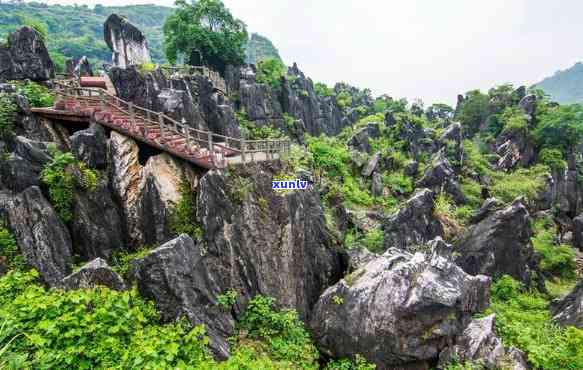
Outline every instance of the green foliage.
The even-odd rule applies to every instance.
[[[352,96],[349,91],[343,90],[336,95],[336,102],[339,108],[343,110],[345,110],[351,106],[352,106]]]
[[[149,73],[155,71],[157,66],[155,63],[143,63],[138,66],[138,70],[143,74]]]
[[[308,138],[308,149],[312,154],[314,166],[325,170],[329,176],[336,177],[348,175],[348,170],[347,165],[350,159],[348,151],[344,145],[338,145],[334,139],[321,136],[318,138]]]
[[[135,251],[130,251],[123,249],[116,250],[112,255],[109,261],[112,269],[116,272],[122,276],[127,277],[130,270],[131,261],[137,259],[143,258],[151,252],[154,248],[153,246],[145,245]]]
[[[553,220],[549,217],[543,217],[534,221],[533,225],[534,235],[532,239],[533,245],[535,249],[541,256],[540,266],[542,271],[552,276],[558,277],[562,279],[574,279],[576,275],[575,251],[568,245],[558,245],[555,243],[556,237],[556,227]]]
[[[167,58],[170,63],[174,64],[181,55],[192,65],[200,54],[204,62],[223,73],[228,64],[236,66],[243,64],[245,57],[244,47],[248,38],[245,24],[233,16],[220,0],[200,0],[190,4],[183,0],[177,0],[176,5],[176,10],[168,16],[164,24],[164,45]]]
[[[49,89],[35,82],[29,81],[17,84],[17,93],[24,95],[27,99],[31,107],[52,107],[54,102],[54,98],[52,94]]]
[[[539,156],[539,162],[545,165],[554,170],[561,171],[565,170],[567,165],[562,153],[559,149],[544,148],[540,151]]]
[[[315,92],[318,96],[325,97],[329,97],[333,95],[334,93],[333,89],[329,87],[324,83],[320,82],[315,82],[314,87]]]
[[[285,135],[277,128],[270,125],[257,126],[257,125],[249,120],[247,114],[243,111],[241,112],[237,112],[236,114],[242,133],[243,137],[249,140],[276,139],[283,138]]]
[[[229,310],[233,307],[236,302],[237,297],[238,293],[233,289],[230,289],[224,292],[224,293],[217,296],[218,304],[221,308],[225,310]]]
[[[57,213],[65,224],[73,219],[73,210],[74,190],[76,186],[83,190],[92,191],[96,188],[97,174],[83,164],[78,162],[70,152],[64,153],[57,150],[55,146],[49,147],[52,158],[43,168],[41,174],[41,181],[48,187],[50,200]],[[81,176],[76,178],[73,174],[75,165],[79,170]]]
[[[578,369],[583,368],[583,330],[572,327],[562,328],[552,322],[548,308],[549,301],[544,298],[541,294],[532,292],[521,293],[521,285],[508,276],[504,276],[492,285],[492,304],[487,313],[496,313],[496,330],[506,346],[515,346],[525,352],[531,365],[537,369],[551,370]]]
[[[365,234],[361,241],[364,246],[370,251],[376,253],[381,253],[384,249],[384,235],[383,231],[379,228],[374,228],[376,229],[372,229]]]
[[[318,358],[318,352],[310,339],[309,334],[295,311],[286,309],[278,312],[275,308],[275,302],[272,298],[261,296],[257,296],[250,301],[240,323],[240,328],[246,332],[248,337],[252,339],[264,341],[268,344],[271,357],[277,360],[284,360],[292,363],[299,368],[313,368]]]
[[[507,203],[511,202],[519,196],[525,196],[527,200],[534,200],[537,196],[544,188],[546,181],[546,177],[548,173],[548,168],[543,165],[538,165],[525,169],[519,169],[513,172],[506,173],[496,172],[492,172],[493,184],[490,189],[491,195]]]
[[[282,78],[284,78],[287,72],[286,66],[278,59],[266,59],[259,62],[257,66],[257,82],[266,84],[270,86],[275,89],[279,88],[281,85]]]
[[[195,194],[186,178],[181,180],[180,189],[181,198],[172,211],[170,219],[170,226],[172,231],[176,234],[186,234],[190,236],[194,239],[200,239],[202,236],[202,230],[200,226],[196,221],[197,220],[196,209],[196,201]]]
[[[34,270],[28,273],[12,272],[0,280],[0,322],[7,322],[14,332],[23,334],[12,342],[5,357],[9,361],[17,357],[21,358],[20,368],[77,368],[81,369],[100,368],[142,368],[149,369],[185,367],[202,367],[212,362],[207,347],[208,340],[202,326],[192,327],[184,321],[166,325],[158,324],[159,319],[153,303],[143,301],[134,291],[117,292],[105,288],[64,292],[57,290],[47,290],[33,282],[38,275]]]
[[[13,133],[14,127],[14,122],[16,118],[17,107],[13,100],[10,96],[4,94],[0,94],[0,139],[6,138]]]
[[[456,117],[465,128],[466,133],[472,135],[479,131],[480,126],[486,119],[489,113],[488,106],[489,100],[489,96],[480,92],[479,90],[474,90],[467,93],[464,101],[461,105],[457,116]]]
[[[383,177],[383,184],[389,187],[392,192],[399,195],[410,194],[414,189],[414,184],[412,179],[404,174],[402,171],[394,172],[391,171],[386,173]]]
[[[346,359],[336,360],[331,362],[326,365],[326,370],[372,370],[376,369],[376,365],[368,363],[365,358],[357,354],[353,360]]]
[[[501,115],[500,119],[503,124],[503,132],[517,132],[519,131],[525,133],[527,132],[527,121],[523,113],[520,108],[516,107],[510,107],[505,109]]]
[[[48,31],[46,25],[37,19],[25,16],[24,15],[21,19],[22,24],[29,27],[33,29],[41,36],[42,40],[46,42],[46,41],[48,37]]]
[[[565,152],[572,149],[583,141],[583,106],[579,105],[571,105],[567,106],[559,106],[554,108],[548,109],[537,117],[538,123],[534,131],[534,136],[539,146],[553,148],[557,148]]]
[[[4,227],[0,224],[0,259],[3,259],[5,264],[9,269],[18,270],[25,270],[26,266],[26,263],[23,256],[20,252],[15,239],[8,229]]]

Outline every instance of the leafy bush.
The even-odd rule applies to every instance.
[[[389,187],[393,193],[401,195],[408,194],[412,192],[414,188],[414,184],[412,179],[404,174],[401,170],[398,172],[387,172],[383,177],[383,183]]]
[[[65,224],[73,219],[73,212],[74,190],[76,186],[83,190],[94,191],[97,180],[97,174],[92,170],[83,164],[78,162],[70,152],[65,153],[58,151],[54,145],[49,148],[53,160],[45,164],[41,173],[41,181],[48,187],[50,200],[57,213]],[[81,175],[80,177],[74,177],[71,168],[76,165]]]
[[[4,257],[5,263],[9,269],[20,270],[24,270],[26,266],[26,263],[23,256],[20,252],[15,239],[8,229],[0,225],[0,258]]]
[[[278,88],[281,86],[281,82],[282,78],[286,75],[287,68],[280,60],[276,59],[265,59],[267,60],[260,61],[257,66],[257,82],[266,84],[274,88]]]
[[[26,82],[17,84],[17,93],[24,95],[27,99],[31,107],[49,107],[53,106],[54,101],[54,97],[50,91],[46,87],[39,84],[31,81]]]
[[[200,239],[202,236],[202,230],[196,221],[197,217],[196,212],[196,200],[195,195],[187,179],[182,179],[180,186],[180,190],[181,198],[171,212],[170,223],[171,230],[176,234],[186,234],[195,239]]]
[[[329,97],[333,95],[334,93],[333,89],[329,88],[326,84],[320,82],[316,82],[314,86],[315,93],[319,96],[324,97]]]
[[[503,201],[508,203],[520,196],[524,196],[529,200],[534,200],[537,196],[544,188],[548,172],[548,168],[543,165],[538,165],[525,169],[519,169],[513,172],[506,173],[496,172],[492,172],[493,183],[490,189],[491,195]]]
[[[14,123],[16,116],[17,108],[12,98],[4,94],[0,94],[0,139],[5,138],[12,134],[14,129]]]
[[[333,138],[322,137],[308,138],[308,149],[312,154],[315,167],[325,170],[327,174],[333,177],[338,177],[343,175],[347,175],[347,165],[350,159],[350,155],[344,145],[336,143]]]
[[[242,133],[243,137],[249,140],[274,139],[283,138],[285,135],[277,128],[273,127],[269,125],[258,126],[251,122],[245,112],[239,112],[236,114]]]
[[[488,104],[490,99],[488,95],[482,93],[478,90],[474,90],[467,93],[464,101],[461,105],[458,113],[456,117],[461,123],[465,127],[465,131],[471,135],[475,134],[479,129],[481,125],[485,121],[489,114]]]
[[[357,354],[353,360],[346,359],[336,360],[332,361],[326,365],[326,370],[372,370],[376,369],[376,365],[369,363],[361,356]]]
[[[240,328],[246,331],[248,338],[264,341],[268,344],[271,357],[277,360],[282,360],[289,361],[299,368],[313,367],[318,358],[318,352],[310,339],[310,337],[303,324],[299,319],[295,310],[287,310],[275,311],[275,299],[262,296],[257,296],[250,301],[240,323]]]
[[[500,118],[504,125],[503,132],[516,132],[518,131],[527,132],[527,121],[524,114],[520,108],[516,107],[506,108],[502,114]]]
[[[238,293],[234,290],[233,289],[229,289],[222,294],[218,295],[217,299],[218,301],[218,305],[222,308],[226,310],[230,310],[236,302],[237,297]]]
[[[541,218],[534,221],[533,230],[534,228],[534,235],[532,239],[533,245],[535,249],[541,256],[540,266],[542,271],[550,275],[564,279],[574,279],[576,275],[575,251],[569,245],[556,245],[556,232],[555,225],[552,219],[548,218]]]
[[[487,313],[496,313],[496,330],[506,346],[515,346],[525,352],[531,365],[537,369],[551,370],[578,369],[583,368],[583,330],[572,327],[562,328],[552,322],[548,308],[549,301],[544,298],[541,294],[532,292],[520,293],[520,284],[508,276],[504,276],[492,285],[492,304]]]
[[[579,105],[568,105],[564,106],[559,106],[555,108],[549,109],[537,116],[538,123],[534,131],[534,135],[537,142],[541,147],[556,148],[564,152],[569,150],[583,141],[583,106]]]
[[[379,253],[383,251],[384,247],[384,233],[380,228],[376,228],[371,230],[365,234],[362,240],[362,244],[370,251],[375,253]]]
[[[130,269],[131,260],[144,258],[147,255],[155,248],[149,245],[145,245],[134,251],[129,251],[124,249],[116,250],[112,255],[110,259],[111,268],[117,273],[122,276],[127,277]]]
[[[352,97],[351,95],[348,91],[344,90],[339,92],[336,96],[336,102],[338,106],[339,107],[343,110],[345,110],[349,107],[352,106]]]
[[[166,325],[158,325],[158,315],[153,304],[143,300],[133,291],[116,292],[105,288],[64,292],[57,290],[47,290],[33,282],[38,275],[35,271],[25,273],[13,272],[0,280],[0,322],[6,321],[16,332],[24,334],[17,338],[8,349],[6,357],[10,359],[20,356],[26,362],[18,364],[23,368],[146,368],[150,369],[192,366],[203,366],[211,361],[207,345],[208,341],[203,326],[192,327],[184,321]],[[29,281],[26,286],[20,284]]]
[[[567,165],[562,153],[559,149],[544,148],[540,151],[539,156],[539,162],[547,166],[552,169],[557,171],[561,171],[565,170]]]

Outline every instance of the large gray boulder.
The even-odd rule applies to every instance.
[[[82,77],[87,76],[94,76],[91,64],[86,56],[82,56],[81,58],[75,58],[66,60],[65,65],[65,69],[68,74],[72,76]]]
[[[131,275],[137,282],[139,291],[143,296],[154,300],[162,319],[166,321],[176,320],[181,317],[185,317],[195,325],[204,324],[210,342],[210,346],[217,357],[224,359],[229,355],[229,348],[227,338],[234,333],[234,321],[229,310],[224,310],[219,307],[217,297],[223,292],[219,283],[220,276],[212,276],[204,260],[204,250],[187,235],[181,235],[151,252],[143,258],[133,261]]]
[[[113,53],[112,58],[113,65],[121,68],[125,68],[132,65],[138,65],[151,62],[150,55],[148,47],[148,43],[143,33],[138,28],[133,25],[124,17],[112,13],[107,19],[104,25],[104,38],[107,45]]]
[[[121,211],[112,199],[110,190],[105,180],[99,179],[95,190],[91,191],[76,191],[74,197],[74,216],[71,222],[71,234],[75,252],[85,260],[91,260],[98,257],[107,258],[111,256],[112,252],[123,247],[124,243],[121,215]]]
[[[59,218],[49,203],[44,197],[38,187],[33,186],[18,194],[4,193],[0,195],[0,207],[7,213],[9,226],[13,233],[19,248],[28,263],[37,269],[42,280],[50,286],[58,285],[62,279],[71,272],[72,256],[72,242],[67,228]]]
[[[0,161],[0,186],[15,192],[20,192],[31,186],[40,186],[39,178],[44,164],[50,161],[50,156],[48,152],[48,143],[28,139],[22,136],[17,136],[12,139],[9,145],[12,149],[4,160]]]
[[[481,274],[496,277],[506,274],[530,286],[534,283],[540,288],[544,286],[538,266],[538,258],[531,243],[532,231],[529,212],[520,199],[516,199],[510,206],[492,213],[481,221],[469,228],[465,234],[460,237],[457,247],[458,255],[456,262],[467,272],[474,275]]]
[[[22,27],[22,28],[10,34],[6,44],[0,44],[0,81],[29,79],[35,81],[45,81],[54,77],[54,65],[50,57],[42,36],[36,31],[29,27]]]
[[[281,306],[296,309],[302,318],[307,318],[313,306],[324,289],[339,280],[345,269],[343,254],[336,248],[339,244],[327,228],[318,192],[311,190],[304,190],[282,195],[275,193],[271,187],[272,176],[278,169],[266,164],[230,171],[229,175],[222,171],[212,170],[202,177],[199,185],[197,213],[204,231],[203,241],[207,247],[207,259],[212,269],[212,273],[224,291],[235,286],[244,302],[259,293],[274,297]]]
[[[579,281],[576,287],[567,295],[563,298],[552,303],[551,310],[554,320],[564,326],[571,325],[583,330],[583,281]]]
[[[583,214],[576,217],[573,220],[573,246],[577,248],[582,251],[583,251]]]
[[[435,237],[444,235],[443,227],[439,220],[434,216],[435,200],[436,193],[429,189],[423,189],[412,196],[399,211],[388,217],[383,226],[384,232],[384,246],[386,250],[392,247],[404,250],[415,250],[416,248],[424,245]]]
[[[430,188],[436,192],[440,192],[442,191],[450,195],[456,203],[460,204],[465,202],[465,198],[458,182],[456,179],[456,175],[454,170],[449,161],[445,158],[439,158],[426,169],[422,178],[418,182],[416,186]]]
[[[437,359],[441,351],[460,334],[471,320],[473,314],[488,307],[490,279],[482,275],[470,276],[452,262],[452,247],[438,239],[430,243],[431,252],[412,254],[392,248],[384,254],[363,265],[323,293],[315,307],[310,323],[316,343],[325,354],[335,358],[352,357],[359,354],[376,365],[379,370],[397,368],[401,366],[408,368],[428,368],[429,363]]]
[[[70,137],[71,149],[76,158],[84,162],[89,166],[96,169],[105,169],[107,165],[107,139],[104,128],[97,124],[92,124],[90,128],[76,132]]]
[[[524,354],[515,348],[506,349],[501,340],[495,333],[495,313],[483,318],[472,320],[463,331],[456,339],[454,345],[441,352],[440,357],[440,364],[445,365],[450,362],[455,361],[459,363],[479,363],[487,369],[495,369],[526,370],[530,368],[527,364]]]
[[[102,286],[115,290],[121,291],[126,289],[126,286],[122,278],[109,267],[106,261],[100,258],[98,258],[86,264],[77,271],[64,278],[59,285],[60,288],[67,290],[90,289]]]
[[[348,141],[347,144],[349,147],[362,152],[371,153],[370,139],[379,137],[380,133],[380,125],[377,123],[369,123],[364,127],[356,131],[351,137]]]

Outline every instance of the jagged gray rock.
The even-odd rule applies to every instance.
[[[579,281],[576,287],[567,295],[563,298],[551,303],[551,310],[554,320],[564,326],[571,325],[583,330],[583,281]]]
[[[536,153],[533,139],[522,130],[514,130],[500,134],[496,140],[495,152],[500,156],[497,165],[497,169],[509,170],[515,167],[519,164],[523,166],[527,166],[534,162]]]
[[[392,247],[405,250],[413,250],[438,236],[443,236],[444,232],[443,227],[438,219],[434,217],[434,204],[436,193],[429,189],[423,189],[414,194],[399,211],[389,217],[385,222],[383,226],[384,232],[384,246],[386,250]]]
[[[36,31],[29,27],[23,27],[18,30],[10,34],[5,45],[0,44],[0,81],[29,79],[35,81],[45,81],[54,77],[54,66],[41,35]]]
[[[452,248],[439,239],[430,243],[431,252],[427,254],[418,253],[412,254],[392,248],[384,254],[363,265],[323,293],[315,307],[310,323],[316,343],[324,354],[337,358],[350,357],[359,354],[376,365],[379,370],[410,366],[414,368],[426,368],[453,339],[457,337],[471,320],[471,315],[488,307],[490,279],[482,275],[470,276],[452,262]]]
[[[380,128],[378,123],[369,123],[364,127],[356,131],[348,141],[347,144],[350,147],[358,151],[369,153],[371,152],[370,139],[379,137],[380,133]]]
[[[8,145],[12,150],[8,155],[6,159],[0,162],[0,173],[2,176],[0,179],[0,186],[11,190],[15,192],[20,192],[31,186],[40,186],[39,178],[42,168],[51,158],[48,152],[48,143],[28,139],[22,136],[17,136],[10,140]]]
[[[113,251],[121,248],[125,245],[122,228],[121,211],[111,198],[111,193],[108,187],[105,179],[99,179],[95,191],[76,191],[74,197],[74,216],[71,222],[71,234],[75,252],[85,260],[91,260],[97,257],[109,258]]]
[[[71,145],[71,149],[76,158],[84,162],[89,166],[96,169],[105,169],[107,164],[107,138],[105,134],[105,130],[99,124],[92,124],[88,129],[79,131],[75,133],[70,137]]]
[[[269,295],[277,299],[279,305],[296,309],[302,318],[306,318],[323,290],[340,279],[345,270],[345,260],[342,253],[337,248],[338,243],[327,228],[318,193],[314,190],[298,191],[283,195],[276,194],[271,188],[271,178],[278,168],[265,165],[249,166],[227,176],[223,171],[212,170],[200,179],[197,210],[204,233],[203,240],[207,247],[207,259],[212,268],[212,274],[223,289],[236,288],[244,302],[257,294]]]
[[[122,278],[110,268],[106,261],[100,258],[98,258],[86,264],[77,271],[64,278],[58,286],[66,290],[89,289],[100,286],[104,286],[114,290],[122,291],[126,289],[126,286]]]
[[[473,224],[481,221],[490,215],[495,211],[502,207],[502,203],[495,198],[487,198],[484,202],[480,208],[471,218],[469,222]]]
[[[148,43],[142,32],[125,18],[116,14],[111,14],[104,23],[104,38],[107,45],[113,53],[112,58],[113,65],[121,68],[125,68],[132,65],[138,65],[150,62],[150,55],[148,47]]]
[[[383,195],[383,183],[382,176],[379,172],[375,171],[373,174],[372,178],[371,193],[373,196],[378,197]]]
[[[65,64],[65,68],[66,72],[70,75],[74,75],[78,77],[93,76],[93,71],[90,62],[86,56],[82,56],[81,58],[75,58],[66,60]]]
[[[479,363],[487,369],[500,369],[527,370],[529,367],[526,362],[524,354],[516,349],[506,350],[501,340],[496,336],[494,324],[495,322],[495,313],[483,318],[472,320],[463,331],[461,335],[456,338],[456,344],[441,352],[440,357],[440,364],[445,365],[454,360],[460,363],[472,362],[473,363]]]
[[[517,199],[509,206],[493,213],[475,225],[469,228],[465,234],[461,236],[457,246],[459,256],[456,260],[457,264],[470,274],[484,274],[489,276],[498,277],[504,274],[509,275],[529,286],[533,283],[538,287],[544,290],[544,284],[538,266],[538,258],[531,243],[532,231],[529,212],[523,204],[521,199]]]
[[[370,177],[377,168],[381,157],[381,154],[382,153],[378,152],[373,155],[364,169],[362,170],[361,175],[365,177]]]
[[[7,213],[9,226],[14,235],[20,250],[29,264],[36,268],[44,282],[51,286],[58,285],[62,279],[70,273],[72,260],[72,245],[70,236],[66,227],[55,212],[48,201],[44,197],[38,187],[33,186],[18,194],[5,193],[0,196],[0,207]]]
[[[132,278],[137,281],[139,291],[143,296],[154,300],[163,320],[170,321],[182,317],[186,317],[195,325],[204,324],[210,343],[210,347],[218,358],[225,359],[229,354],[229,348],[227,338],[234,333],[234,321],[230,312],[220,308],[216,297],[223,292],[219,283],[221,277],[212,275],[204,262],[204,252],[188,235],[181,235],[156,249],[143,258],[132,262],[131,272]]]
[[[448,160],[444,158],[439,158],[436,162],[432,163],[426,170],[422,178],[418,181],[417,186],[430,188],[436,192],[440,192],[443,191],[450,195],[456,203],[460,204],[465,202],[465,197],[458,182],[456,180],[455,172]]]
[[[583,214],[576,217],[573,220],[573,246],[577,248],[582,251],[583,251]]]

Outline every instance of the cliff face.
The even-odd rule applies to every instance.
[[[138,65],[150,62],[150,55],[148,47],[148,43],[143,33],[126,19],[115,14],[111,14],[104,23],[104,38],[106,43],[112,52],[112,64],[118,67],[125,68],[132,65]]]
[[[40,34],[32,28],[24,27],[19,30],[9,35],[6,45],[0,44],[0,81],[28,79],[35,81],[46,81],[54,76],[54,65],[51,59]]]

